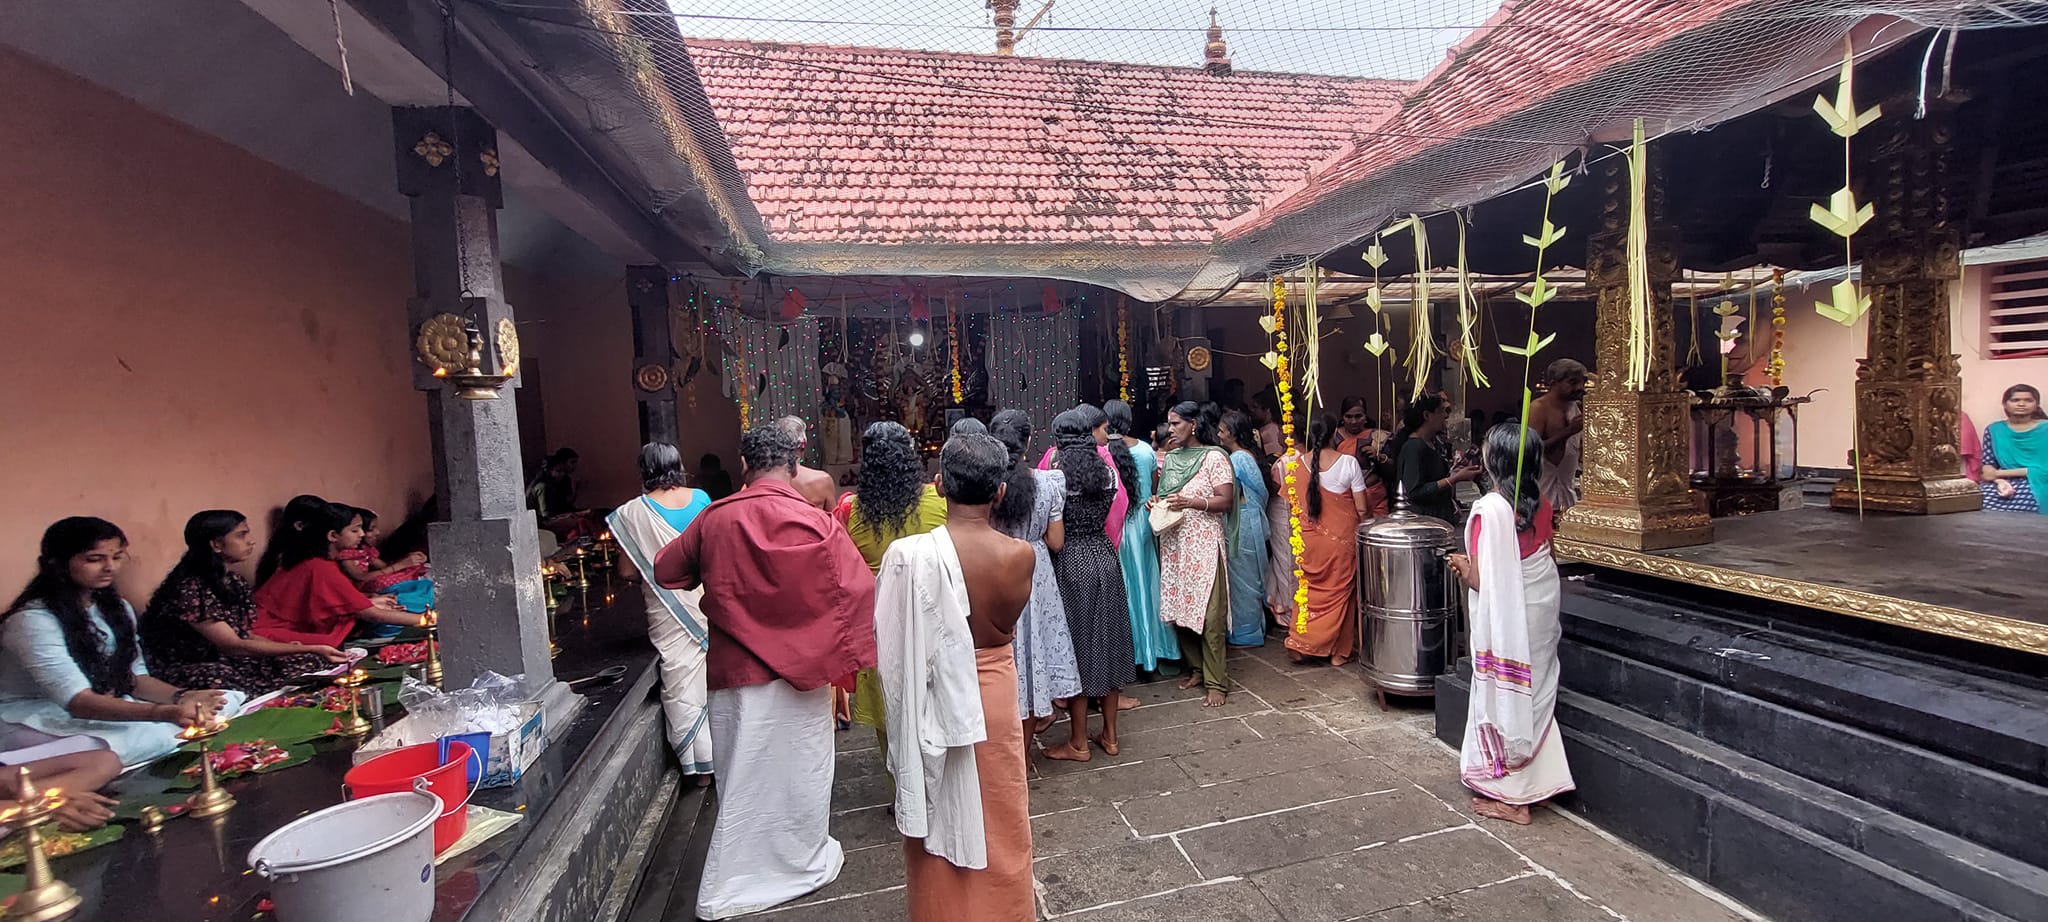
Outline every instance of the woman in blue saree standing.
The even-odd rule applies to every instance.
[[[1265,574],[1267,550],[1266,509],[1269,491],[1265,473],[1270,459],[1259,458],[1262,446],[1255,426],[1246,414],[1236,411],[1225,412],[1218,433],[1222,449],[1229,451],[1236,483],[1236,530],[1230,535],[1227,555],[1230,602],[1228,644],[1234,646],[1263,646],[1265,631]]]
[[[657,649],[662,687],[661,697],[669,742],[686,774],[697,775],[698,785],[709,784],[712,767],[712,739],[704,724],[707,699],[706,666],[707,635],[699,604],[701,590],[680,591],[662,587],[650,577],[653,560],[664,546],[679,537],[712,502],[707,492],[687,487],[680,451],[673,445],[657,442],[643,446],[638,459],[645,493],[638,500],[621,505],[606,520],[624,555],[619,564],[622,574],[640,577],[646,607],[650,640]]]
[[[1158,662],[1179,660],[1178,644],[1171,627],[1160,618],[1161,576],[1158,549],[1147,515],[1129,514],[1124,522],[1118,552],[1131,620],[1135,664],[1145,671],[1158,671]],[[1131,510],[1142,510],[1152,495],[1158,458],[1150,444],[1132,437],[1133,415],[1131,405],[1118,399],[1104,403],[1112,449],[1120,443],[1132,458]]]

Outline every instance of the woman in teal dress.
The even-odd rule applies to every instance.
[[[1264,604],[1267,543],[1265,508],[1269,493],[1264,473],[1269,465],[1259,455],[1263,448],[1253,422],[1243,412],[1233,411],[1224,414],[1219,431],[1220,446],[1229,452],[1236,482],[1237,530],[1230,537],[1227,556],[1230,599],[1228,643],[1233,646],[1263,646],[1265,630]]]
[[[214,714],[233,715],[245,697],[240,692],[178,687],[147,674],[140,648],[135,614],[113,586],[126,557],[127,540],[119,528],[99,518],[73,517],[54,523],[43,535],[36,575],[0,619],[0,720],[54,736],[90,736],[99,740],[129,767],[173,753],[181,743],[179,729],[208,721]]]
[[[1112,454],[1120,443],[1132,459],[1132,471],[1127,474],[1122,464],[1117,464],[1120,478],[1129,476],[1130,509],[1135,511],[1125,519],[1118,551],[1132,625],[1134,657],[1138,668],[1156,672],[1160,662],[1180,659],[1178,644],[1171,627],[1160,618],[1161,576],[1157,546],[1147,515],[1141,513],[1152,494],[1157,461],[1153,448],[1146,442],[1129,436],[1134,426],[1131,405],[1116,399],[1105,403],[1102,410],[1107,414]]]

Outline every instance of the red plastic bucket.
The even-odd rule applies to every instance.
[[[437,856],[458,841],[466,830],[466,808],[472,792],[467,779],[467,762],[482,759],[468,744],[458,741],[447,741],[443,758],[443,744],[439,742],[407,746],[376,757],[352,768],[343,777],[344,798],[350,800],[382,794],[413,791],[416,780],[424,780],[427,789],[439,797],[445,806],[434,824],[434,845]]]

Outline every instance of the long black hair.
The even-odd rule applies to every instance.
[[[1386,450],[1386,454],[1391,464],[1398,470],[1400,455],[1406,443],[1425,422],[1428,416],[1443,407],[1446,401],[1438,394],[1427,394],[1408,405],[1402,419],[1403,425],[1389,440]]]
[[[1275,491],[1270,475],[1272,458],[1267,455],[1257,433],[1257,429],[1248,414],[1242,411],[1232,410],[1224,413],[1219,428],[1222,433],[1228,433],[1232,440],[1236,442],[1241,450],[1252,456],[1269,496]]]
[[[1094,427],[1107,426],[1110,436],[1104,445],[1110,455],[1111,463],[1127,497],[1137,496],[1137,471],[1135,459],[1121,439],[1117,437],[1114,424],[1105,409],[1089,404],[1080,404],[1075,409],[1085,415],[1092,435]]]
[[[1133,424],[1132,409],[1128,403],[1120,400],[1112,400],[1105,403],[1102,410],[1107,420],[1110,437],[1107,443],[1113,463],[1127,495],[1133,503],[1138,502],[1139,473],[1135,459],[1123,437],[1129,435]]]
[[[914,440],[906,428],[893,421],[880,421],[869,425],[863,434],[853,519],[867,523],[878,536],[903,531],[926,483]]]
[[[1019,409],[1002,409],[991,418],[987,432],[1003,444],[1008,454],[1010,469],[1005,481],[1009,487],[992,512],[992,523],[998,530],[1015,537],[1025,537],[1022,533],[1031,516],[1036,500],[1037,478],[1028,465],[1027,454],[1032,434],[1032,425],[1028,414]]]
[[[1092,418],[1079,407],[1058,414],[1053,421],[1052,434],[1058,453],[1054,465],[1064,473],[1068,496],[1100,498],[1114,492],[1114,476],[1095,452]]]
[[[1544,445],[1539,435],[1518,423],[1511,422],[1495,426],[1486,432],[1483,455],[1483,461],[1495,489],[1510,501],[1514,509],[1517,532],[1531,530],[1541,499],[1539,481],[1543,465]],[[1519,478],[1517,461],[1519,453]]]
[[[82,588],[70,576],[70,561],[106,540],[118,541],[124,549],[128,543],[125,534],[111,522],[93,517],[69,517],[52,524],[42,536],[36,573],[0,619],[11,617],[38,603],[58,621],[67,650],[96,693],[123,698],[134,691],[133,665],[138,649],[136,626],[117,590],[113,586],[91,591],[91,602],[113,633],[114,647],[111,653],[104,651],[106,636],[90,618],[81,598]]]
[[[1341,418],[1324,411],[1316,417],[1311,424],[1306,455],[1310,462],[1311,474],[1306,492],[1305,507],[1309,518],[1319,521],[1323,506],[1320,476],[1322,469],[1320,464],[1321,450],[1334,447],[1341,429]]]
[[[1170,412],[1195,424],[1194,433],[1195,439],[1203,446],[1217,446],[1217,428],[1222,415],[1214,403],[1197,403],[1193,401],[1182,401],[1171,408]],[[1181,447],[1196,447],[1185,445]]]
[[[152,595],[145,612],[151,614],[166,610],[175,602],[179,584],[188,579],[195,579],[223,604],[239,604],[245,598],[246,588],[238,591],[230,585],[227,563],[212,545],[248,521],[241,512],[229,510],[205,510],[191,516],[185,524],[183,534],[186,550]]]
[[[317,514],[324,514],[330,504],[321,497],[307,494],[294,497],[285,505],[272,530],[257,567],[255,585],[260,586],[281,568],[285,548],[293,542],[296,532],[303,529],[308,518]]]
[[[356,516],[352,507],[340,504],[324,504],[319,509],[309,508],[305,510],[297,528],[287,529],[278,563],[279,571],[287,570],[308,560],[329,558],[332,548],[329,534],[344,530]]]

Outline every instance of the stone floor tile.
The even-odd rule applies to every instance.
[[[899,888],[904,884],[904,862],[900,840],[883,844],[846,850],[841,872],[831,884],[791,902],[790,906],[806,905]]]
[[[901,836],[886,804],[850,810],[834,814],[831,819],[831,834],[841,842],[843,848],[850,850],[900,842]]]
[[[1531,827],[1508,826],[1488,829],[1541,866],[1570,881],[1577,890],[1592,900],[1638,922],[1741,922],[1743,914],[1705,896],[1681,879],[1673,869],[1632,847],[1606,838],[1553,810],[1537,810]]]
[[[1030,809],[1035,816],[1075,807],[1118,803],[1138,797],[1170,790],[1190,790],[1195,786],[1185,772],[1170,759],[1161,758],[1105,767],[1092,771],[1044,778],[1032,783],[1030,793]]]
[[[879,744],[873,729],[860,724],[854,724],[848,729],[835,731],[835,743],[837,751],[842,753],[876,749]]]
[[[1311,771],[1278,773],[1244,780],[1206,786],[1193,790],[1138,798],[1122,804],[1119,809],[1125,821],[1140,835],[1160,835],[1205,825],[1301,807],[1348,796],[1408,788],[1407,783],[1374,760],[1362,758],[1317,767]]]
[[[1355,797],[1302,810],[1242,820],[1177,835],[1177,839],[1205,878],[1244,874],[1344,852],[1376,842],[1388,841],[1465,823],[1465,819],[1422,792],[1411,788],[1391,793]]]
[[[1333,922],[1443,896],[1513,877],[1531,870],[1522,858],[1478,829],[1458,829],[1278,868],[1253,875],[1252,880],[1287,922]]]
[[[1328,728],[1299,711],[1277,711],[1272,713],[1256,714],[1243,718],[1243,722],[1263,738],[1274,738],[1312,733],[1328,733]]]
[[[1244,881],[1227,881],[1201,885],[1063,917],[1078,922],[1281,922],[1281,918],[1254,886]]]
[[[1205,707],[1201,697],[1179,699],[1166,703],[1145,706],[1125,712],[1119,719],[1120,732],[1127,726],[1133,731],[1189,725],[1271,711],[1272,707],[1255,693],[1243,689],[1228,695],[1225,705],[1215,708]]]
[[[1487,922],[1509,918],[1524,922],[1613,922],[1612,917],[1568,892],[1552,880],[1541,876],[1531,876],[1361,917],[1370,922]],[[1664,922],[1660,919],[1644,922]]]
[[[887,772],[835,780],[831,806],[833,813],[866,807],[888,804],[893,800],[893,785]]]
[[[835,784],[851,779],[887,774],[885,758],[879,749],[871,748],[839,752],[835,757]],[[872,735],[866,728],[856,727],[853,733],[867,732]]]
[[[1034,753],[1032,763],[1035,776],[1053,777],[1098,769],[1104,766],[1168,757],[1173,755],[1221,748],[1237,743],[1259,740],[1261,736],[1237,719],[1223,719],[1202,723],[1145,729],[1141,723],[1124,719],[1119,722],[1119,755],[1112,757],[1098,747],[1091,747],[1091,759],[1085,763],[1047,759],[1040,753]],[[1057,746],[1067,741],[1064,722],[1038,737],[1042,746]],[[1099,724],[1093,724],[1090,729],[1099,733]]]
[[[1046,908],[1053,915],[1159,893],[1196,883],[1201,879],[1171,840],[1159,839],[1039,860],[1034,863],[1034,875],[1042,886]]]
[[[1113,806],[1100,805],[1084,807],[1036,816],[1032,820],[1034,858],[1047,858],[1104,847],[1131,844],[1138,841],[1138,837]]]
[[[1404,727],[1402,715],[1397,712],[1381,712],[1374,705],[1351,702],[1342,702],[1294,711],[1293,715],[1312,721],[1331,731],[1345,734],[1367,730],[1397,729]]]
[[[899,887],[892,890],[821,903],[815,903],[784,908],[745,918],[765,922],[900,922],[908,917],[907,897],[905,891]]]
[[[1267,739],[1257,739],[1224,747],[1173,757],[1198,784],[1209,784],[1281,772],[1306,771],[1316,766],[1359,757],[1365,753],[1344,739],[1327,735],[1300,735]]]

